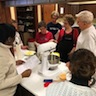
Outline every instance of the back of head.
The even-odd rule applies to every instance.
[[[13,26],[9,24],[1,23],[0,26],[0,41],[1,43],[5,43],[8,39],[9,37],[14,38],[15,36],[16,31],[14,26]]]
[[[91,76],[95,73],[96,63],[96,58],[94,54],[90,51],[86,49],[78,49],[78,50],[74,52],[70,59],[70,70],[74,76],[78,77],[79,78],[84,77],[82,78],[90,79]]]
[[[81,21],[86,23],[90,23],[89,24],[93,22],[94,17],[92,12],[85,10],[86,11],[82,11],[79,13],[75,15],[77,16],[75,17],[80,18]]]

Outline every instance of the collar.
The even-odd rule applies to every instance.
[[[91,28],[91,30],[95,28],[94,27],[92,24],[90,27],[85,29],[86,30],[84,30],[80,32],[85,33],[88,32]]]
[[[10,49],[12,46],[4,44],[0,42],[0,47],[6,48]]]
[[[88,83],[89,79],[87,78],[79,77],[75,77],[77,76],[72,75],[72,77],[70,81],[71,82],[78,85],[85,86],[89,87]]]

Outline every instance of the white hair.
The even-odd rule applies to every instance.
[[[89,11],[85,10],[86,11],[81,11],[80,13],[76,14],[77,19],[79,17],[82,22],[88,23],[92,23],[94,18],[93,13]]]

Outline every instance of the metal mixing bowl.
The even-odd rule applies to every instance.
[[[60,58],[60,57],[59,53],[55,52],[51,53],[48,57],[48,60],[50,64],[59,64]]]

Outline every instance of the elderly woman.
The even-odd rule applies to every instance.
[[[43,21],[42,21],[38,23],[38,27],[40,31],[36,33],[35,42],[36,46],[38,46],[40,44],[45,43],[50,41],[54,41],[52,33],[47,30],[46,27],[46,23]]]
[[[59,33],[58,39],[58,43],[56,49],[56,51],[60,53],[60,55],[61,61],[66,62],[70,61],[69,60],[69,58],[68,58],[71,53],[74,52],[77,40],[79,33],[77,29],[73,28],[72,29],[72,25],[73,25],[75,20],[73,16],[70,14],[66,14],[64,17],[64,27],[66,28],[62,28]]]
[[[69,70],[71,71],[72,77],[70,81],[67,81],[55,82],[49,85],[47,91],[46,96],[95,96],[96,92],[96,87],[95,89],[94,83],[92,86],[93,81],[92,83],[88,83],[91,81],[92,76],[95,72],[96,66],[96,58],[94,54],[90,51],[86,49],[80,49],[76,51],[72,54],[72,55],[70,59],[69,66]]]
[[[53,35],[54,39],[56,39],[56,36],[55,36],[57,32],[61,29],[62,29],[62,26],[58,23],[56,22],[59,17],[59,13],[57,11],[53,11],[51,14],[51,20],[52,18],[51,23],[50,21],[47,25],[47,30],[51,32]]]
[[[31,70],[29,69],[25,71],[21,74],[19,75],[17,72],[16,67],[16,63],[13,55],[10,50],[10,49],[12,46],[15,39],[15,32],[16,34],[15,30],[16,31],[14,27],[13,26],[8,24],[3,23],[1,24],[0,25],[0,96],[25,96],[27,95],[23,94],[22,89],[21,91],[20,85],[19,85],[22,79],[22,78],[30,76],[31,72]]]
[[[80,34],[77,40],[76,50],[82,48],[88,49],[88,50],[92,51],[95,55],[96,57],[96,30],[94,26],[93,25],[93,21],[94,17],[92,12],[86,10],[84,11],[79,12],[81,13],[76,14],[77,19],[77,23],[79,26],[79,27],[81,30]]]

